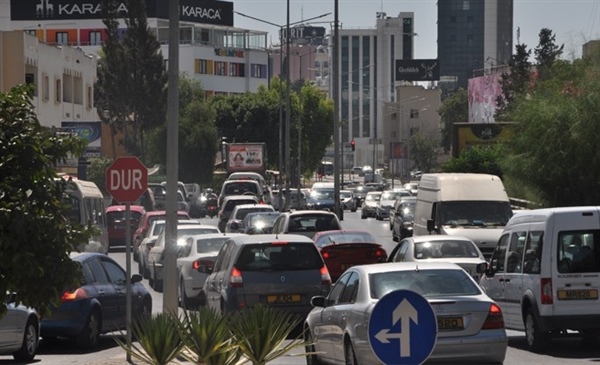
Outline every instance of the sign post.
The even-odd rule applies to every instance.
[[[437,338],[437,322],[435,314],[429,302],[420,294],[407,290],[399,290],[387,294],[377,302],[370,316],[368,329],[370,344],[374,353],[380,361],[387,365],[398,364],[419,365],[426,361],[432,352]]]
[[[107,192],[119,203],[125,204],[126,208],[125,224],[126,228],[126,318],[127,347],[131,350],[132,342],[131,326],[132,322],[131,265],[131,227],[130,204],[136,202],[148,188],[148,170],[138,158],[133,156],[118,157],[108,168],[105,173],[106,187]]]

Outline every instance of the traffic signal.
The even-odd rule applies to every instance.
[[[350,142],[352,151],[355,151],[355,142],[354,140],[350,140],[352,141]]]

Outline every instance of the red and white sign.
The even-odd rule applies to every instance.
[[[228,164],[227,169],[229,172],[236,171],[259,171],[263,170],[265,165],[264,156],[264,144],[234,144],[228,144]]]
[[[120,203],[135,203],[147,189],[148,185],[148,170],[140,160],[134,156],[118,157],[109,167],[106,171],[106,190],[114,199]]]

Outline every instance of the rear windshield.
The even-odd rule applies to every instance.
[[[241,195],[246,192],[250,192],[258,195],[259,191],[258,190],[258,184],[255,182],[241,182],[243,181],[238,182],[234,182],[225,184],[224,195]]]
[[[586,230],[584,231],[565,231],[559,232],[558,241],[558,271],[561,273],[577,273],[600,272],[600,230]]]
[[[316,243],[317,247],[322,247],[327,246],[332,244],[351,243],[376,243],[375,239],[370,233],[366,232],[335,232],[337,233],[325,234],[319,237]]]
[[[341,228],[339,224],[335,218],[327,215],[317,214],[313,215],[307,214],[304,214],[291,217],[290,218],[288,229],[288,233],[299,232],[303,232],[307,231],[312,232],[317,232],[333,230],[340,230]]]
[[[445,240],[441,241],[435,241],[415,242],[414,257],[417,259],[442,258],[475,258],[479,257],[479,252],[474,243],[468,241],[458,240]]]
[[[123,225],[125,224],[126,216],[126,212],[124,211],[115,211],[107,213],[107,217],[108,225],[112,226],[113,225]],[[140,219],[142,215],[140,212],[136,211],[130,211],[130,219],[132,223],[139,222]]]
[[[225,203],[224,211],[228,211],[231,212],[237,205],[248,204],[257,204],[257,200],[249,198],[248,200],[230,200]]]
[[[256,244],[244,246],[238,257],[235,267],[242,271],[284,270],[286,271],[307,270],[318,270],[324,265],[321,257],[315,246],[311,243],[286,243],[284,244]]]
[[[427,297],[427,296],[454,295],[479,295],[481,292],[477,285],[469,276],[465,271],[457,269],[453,270],[449,269],[440,269],[442,270],[394,271],[370,274],[369,278],[371,293],[371,298],[378,299],[391,292],[397,290],[410,290]]]
[[[234,218],[234,219],[239,220],[243,220],[249,213],[256,212],[271,212],[274,210],[269,206],[266,206],[262,207],[255,207],[251,208],[239,209],[238,210]]]
[[[207,239],[197,239],[196,244],[196,253],[203,253],[218,252],[229,238],[229,237],[224,236],[222,237],[213,238]]]

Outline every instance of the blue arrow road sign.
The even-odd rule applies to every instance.
[[[437,334],[437,321],[433,309],[427,300],[419,294],[408,290],[398,290],[387,294],[378,301],[374,307],[369,320],[369,338],[371,347],[378,359],[387,365],[418,365],[423,363],[430,355],[435,345]]]

